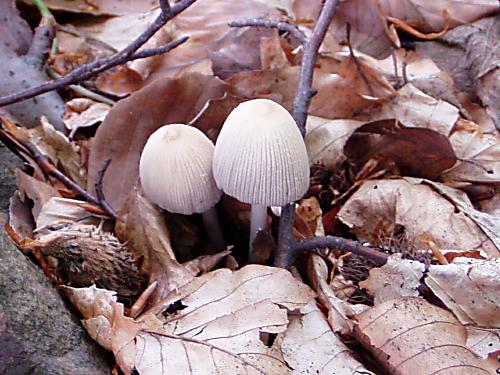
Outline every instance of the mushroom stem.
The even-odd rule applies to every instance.
[[[205,230],[208,237],[212,245],[218,250],[224,249],[226,245],[225,242],[220,225],[217,213],[215,206],[202,213],[202,218]]]
[[[253,251],[252,244],[257,234],[261,230],[265,230],[267,225],[267,206],[263,205],[251,204],[251,223],[249,245],[249,261],[251,262],[255,260]]]

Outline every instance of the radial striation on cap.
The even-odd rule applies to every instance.
[[[301,198],[307,190],[309,185],[309,160],[303,139],[292,117],[287,110],[280,105],[270,100],[264,99],[256,99],[242,103],[232,111],[226,120],[217,141],[214,154],[213,173],[218,187],[227,194],[234,197],[243,202],[268,206],[275,206],[287,204]]]
[[[140,177],[143,188],[148,198],[161,207],[171,212],[184,214],[201,213],[213,207],[221,197],[222,193],[217,187],[212,172],[212,164],[214,149],[212,142],[199,130],[191,126],[179,124],[172,124],[161,127],[150,136],[143,150],[140,161]]]

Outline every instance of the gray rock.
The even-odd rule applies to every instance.
[[[33,374],[96,375],[110,373],[112,361],[109,354],[89,338],[77,318],[72,315],[59,292],[49,281],[40,269],[36,266],[19,251],[1,226],[0,234],[0,374],[13,375]],[[0,224],[5,223],[6,214],[5,209],[10,195],[15,189],[12,170],[20,164],[4,147],[0,147],[0,182],[2,183],[0,193]]]

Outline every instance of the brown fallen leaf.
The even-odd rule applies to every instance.
[[[84,224],[88,224],[99,225],[102,218],[92,215],[84,206],[88,203],[83,201],[58,197],[53,197],[44,203],[39,214],[35,219],[37,228],[41,228],[51,224],[55,224],[57,222],[78,222]]]
[[[324,73],[318,69],[314,74],[313,87],[319,92],[313,98],[308,112],[315,116],[331,119],[350,118],[355,114],[377,107],[377,101],[364,99],[357,92],[350,81],[335,74]],[[230,78],[227,82],[232,85],[232,94],[246,98],[265,97],[271,97],[286,108],[291,110],[299,77],[300,67],[295,66],[271,71],[261,71],[241,72]]]
[[[45,2],[49,9],[74,13],[84,13],[96,15],[122,15],[140,12],[144,12],[152,9],[158,6],[157,2],[151,1],[138,2],[134,0],[122,0],[118,1],[112,0],[98,0],[94,1],[84,0],[46,0]],[[22,0],[24,1],[31,5],[30,0]]]
[[[494,374],[497,367],[494,362],[480,359],[476,354],[466,347],[467,331],[451,313],[443,309],[437,307],[418,297],[407,297],[385,302],[358,315],[359,325],[354,328],[356,336],[367,350],[371,352],[382,366],[391,374],[428,374],[437,373],[459,375],[484,374]]]
[[[487,329],[469,326],[467,329],[467,340],[466,345],[482,358],[486,358],[489,354],[495,352],[500,346],[500,329]]]
[[[500,26],[498,17],[482,18],[476,22],[459,27],[446,34],[441,41],[417,43],[417,50],[421,55],[432,58],[441,69],[446,70],[453,78],[456,86],[461,90],[467,92],[472,99],[479,97],[489,115],[499,129],[500,123],[500,113],[498,87],[500,72],[498,66],[500,55],[496,47]],[[498,3],[496,5],[498,11]]]
[[[44,205],[53,197],[60,197],[60,195],[56,189],[50,185],[35,178],[18,169],[16,171],[16,184],[19,190],[29,198],[33,202],[32,213],[34,219],[37,219]]]
[[[402,297],[419,295],[418,289],[425,267],[422,263],[415,261],[405,259],[401,259],[401,254],[394,254],[388,257],[387,263],[379,268],[373,268],[369,271],[369,275],[368,279],[364,280],[359,283],[359,287],[367,289],[374,298],[375,305],[388,301]]]
[[[407,127],[395,120],[380,120],[363,125],[354,132],[344,146],[344,153],[350,161],[354,163],[360,168],[371,159],[376,159],[384,169],[390,169],[392,164],[396,166],[402,175],[435,179],[441,176],[442,172],[452,167],[456,161],[454,152],[447,137],[430,129]]]
[[[70,132],[69,137],[71,140],[79,128],[89,127],[102,122],[111,108],[110,104],[99,103],[87,98],[76,98],[66,102],[66,106],[63,121]]]
[[[439,248],[463,250],[480,249],[486,246],[486,237],[476,223],[464,213],[457,210],[454,204],[418,179],[406,178],[393,180],[378,180],[366,181],[350,198],[344,205],[337,216],[345,224],[350,227],[352,232],[360,239],[375,243],[380,242],[380,238],[390,238],[394,235],[394,231],[403,231],[409,243],[418,248],[427,248],[420,241],[420,235],[427,232]]]
[[[487,328],[500,328],[500,291],[498,287],[500,283],[500,259],[483,260],[467,258],[455,258],[452,264],[446,265],[431,265],[424,281],[434,293],[455,315],[463,325],[469,324]]]
[[[92,337],[115,354],[118,363],[126,375],[134,368],[142,374],[154,374],[160,371],[178,373],[210,373],[222,368],[228,373],[241,374],[285,374],[292,373],[284,359],[281,340],[276,340],[268,347],[264,336],[286,331],[289,320],[287,315],[298,310],[314,300],[314,293],[305,285],[294,279],[288,271],[264,266],[248,266],[235,272],[224,269],[205,274],[175,291],[154,309],[156,316],[147,312],[135,320],[123,316],[123,309],[111,292],[92,288],[81,289],[65,288],[66,293],[84,316],[84,324]],[[296,339],[291,337],[289,343],[293,343]]]
[[[324,374],[375,374],[365,368],[354,356],[352,352],[345,345],[332,331],[321,311],[315,304],[311,303],[301,309],[301,315],[294,315],[290,317],[290,322],[288,328],[284,334],[282,339],[281,348],[286,363],[294,370],[293,374],[305,374],[309,373]],[[277,341],[281,338],[278,336]]]
[[[325,260],[313,253],[307,264],[307,271],[312,287],[316,292],[323,307],[328,309],[327,319],[330,326],[334,332],[344,335],[352,335],[352,331],[355,323],[353,319],[356,314],[360,312],[359,305],[354,306],[337,297],[328,282],[329,272]]]
[[[116,224],[115,230],[118,238],[127,245],[132,254],[138,259],[142,259],[142,271],[148,275],[151,283],[157,281],[157,285],[154,295],[149,302],[154,303],[163,298],[171,292],[192,280],[193,276],[191,271],[177,262],[175,255],[171,246],[170,234],[159,208],[146,198],[140,188],[134,188],[119,213],[119,219]]]
[[[306,134],[304,139],[309,157],[310,164],[317,163],[322,163],[328,170],[333,170],[345,161],[346,157],[343,151],[345,145],[354,131],[361,126],[364,122],[352,120],[333,120],[312,116],[308,116],[306,128]]]
[[[156,81],[117,103],[108,114],[105,120],[99,127],[93,141],[89,160],[88,183],[87,189],[94,192],[94,182],[106,159],[112,159],[103,181],[103,191],[107,200],[115,210],[119,210],[128,194],[137,181],[140,155],[149,136],[157,129],[165,124],[180,123],[187,123],[198,114],[208,100],[222,97],[226,90],[226,84],[214,77],[194,73],[185,75],[178,79],[163,78]],[[219,123],[213,123],[212,128],[219,128],[225,119],[221,118]]]

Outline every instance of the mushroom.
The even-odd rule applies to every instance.
[[[162,208],[170,212],[188,215],[201,212],[206,232],[214,246],[218,249],[224,248],[224,241],[218,220],[215,205],[223,194],[217,187],[212,174],[212,162],[214,150],[214,145],[199,129],[183,124],[173,124],[163,126],[154,132],[148,139],[141,155],[139,168],[141,184],[147,197]]]
[[[218,187],[227,194],[243,202],[251,204],[250,262],[256,259],[252,249],[252,243],[259,230],[266,229],[267,206],[282,206],[301,198],[309,187],[309,160],[304,142],[294,120],[287,110],[273,101],[265,99],[254,99],[242,103],[231,112],[224,124],[216,143],[213,162],[213,174]]]

